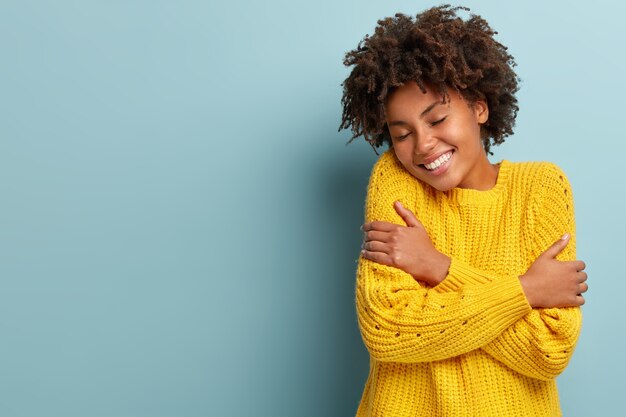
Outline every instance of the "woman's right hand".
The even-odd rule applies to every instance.
[[[583,305],[585,301],[582,294],[588,290],[587,279],[584,262],[579,260],[573,261],[560,261],[555,258],[568,244],[571,235],[566,234],[538,257],[523,276],[519,277],[528,302],[534,308],[570,307]]]

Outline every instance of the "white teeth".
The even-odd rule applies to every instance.
[[[433,170],[437,168],[441,165],[449,160],[452,154],[452,152],[447,152],[434,161],[428,164],[425,164],[425,167],[429,170]]]

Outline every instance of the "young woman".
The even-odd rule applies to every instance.
[[[561,416],[555,378],[566,368],[580,333],[582,294],[588,290],[584,262],[576,260],[573,195],[567,177],[556,164],[545,162],[489,162],[490,146],[500,144],[511,133],[518,108],[515,96],[518,87],[513,58],[493,37],[495,33],[479,15],[464,20],[457,16],[457,9],[442,5],[412,17],[400,14],[379,21],[374,34],[346,54],[345,65],[354,67],[344,84],[342,129],[352,127],[353,139],[362,135],[372,146],[391,145],[378,159],[371,174],[365,210],[364,241],[357,271],[356,300],[359,327],[370,356],[370,372],[356,416],[473,416]]]

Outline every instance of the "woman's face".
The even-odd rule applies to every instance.
[[[477,101],[470,106],[461,95],[452,89],[448,90],[449,100],[444,103],[441,96],[431,86],[426,86],[426,93],[422,92],[416,82],[412,81],[394,89],[388,96],[385,105],[386,119],[396,156],[407,171],[417,178],[441,191],[446,191],[456,187],[486,190],[494,187],[497,176],[497,169],[490,164],[482,146],[480,127],[488,119],[488,109],[485,101]]]

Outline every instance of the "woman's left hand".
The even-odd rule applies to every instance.
[[[361,254],[364,258],[386,265],[398,268],[410,274],[417,280],[422,281],[432,286],[436,285],[446,277],[450,263],[450,258],[436,249],[422,224],[411,211],[403,207],[400,201],[395,201],[394,206],[396,211],[402,218],[407,226],[381,221],[375,221],[363,224],[364,239]]]

